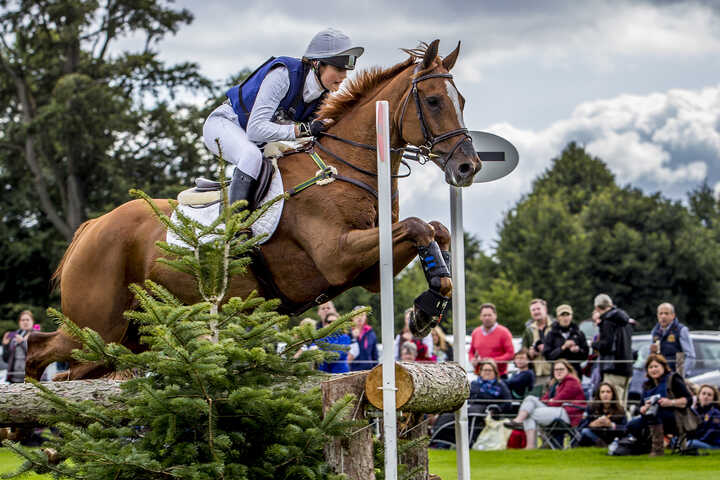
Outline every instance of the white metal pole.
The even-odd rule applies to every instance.
[[[385,478],[389,480],[397,480],[397,436],[396,413],[396,395],[394,345],[393,277],[391,198],[391,165],[389,141],[389,105],[387,101],[377,101],[376,107],[377,149],[378,182],[380,266],[381,294],[381,315],[383,356],[382,360],[383,370],[383,409],[385,452]]]
[[[466,327],[465,278],[464,249],[464,235],[462,201],[462,188],[450,186],[451,232],[451,261],[453,289],[452,300],[452,307],[454,342],[454,350],[455,360],[467,369],[468,361],[465,343]],[[461,408],[455,412],[456,459],[457,466],[458,480],[470,480],[470,470],[467,402],[464,402]]]

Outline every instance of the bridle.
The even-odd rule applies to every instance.
[[[432,78],[446,78],[451,79],[454,77],[449,73],[435,73],[417,77],[412,80],[412,87],[405,97],[401,108],[400,117],[398,122],[399,128],[399,134],[401,138],[404,118],[411,94],[414,98],[418,117],[425,143],[418,148],[419,154],[429,158],[435,155],[432,151],[436,144],[457,136],[463,136],[454,145],[448,153],[444,155],[445,159],[440,168],[444,170],[449,160],[464,141],[472,141],[467,128],[460,128],[443,133],[437,136],[433,136],[430,128],[426,121],[417,86],[418,83]]]
[[[452,137],[463,136],[454,145],[448,153],[444,155],[444,161],[440,167],[444,170],[449,160],[464,141],[472,141],[467,128],[459,128],[434,136],[426,121],[425,115],[421,105],[417,83],[433,78],[453,78],[451,73],[435,73],[414,78],[410,88],[405,96],[400,108],[399,125],[399,132],[401,139],[404,118],[411,94],[414,97],[419,120],[425,143],[419,147],[411,146],[390,149],[392,153],[404,153],[401,162],[409,169],[406,174],[399,175],[395,174],[391,178],[404,178],[411,174],[410,166],[403,159],[417,161],[422,165],[429,159],[440,157],[441,156],[432,152],[434,146]],[[342,158],[315,140],[312,144],[321,150],[335,159],[359,172],[372,177],[377,177],[377,173],[361,168]],[[360,148],[376,151],[376,146],[357,142],[322,131],[320,135]],[[373,188],[363,184],[362,188],[369,191],[377,196]],[[357,185],[362,182],[356,180],[350,183]],[[420,67],[419,63],[414,71],[417,72]]]

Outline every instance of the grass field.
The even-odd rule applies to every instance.
[[[656,480],[698,478],[718,478],[720,470],[720,451],[709,456],[689,457],[666,456],[662,458],[636,457],[608,457],[602,449],[577,449],[563,452],[543,450],[528,452],[514,450],[495,452],[471,452],[471,475],[473,480],[502,479],[560,480],[564,479],[583,480],[601,479],[606,480],[630,479],[635,480]],[[445,480],[456,480],[456,451],[430,450],[430,471]],[[10,472],[21,463],[8,449],[0,449],[0,474]],[[51,478],[47,476],[32,475],[24,478],[34,479]]]

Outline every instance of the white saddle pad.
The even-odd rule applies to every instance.
[[[270,207],[252,226],[253,237],[263,234],[269,235],[259,243],[264,243],[269,240],[275,231],[279,223],[282,213],[285,199],[281,199]],[[180,204],[177,208],[185,215],[193,219],[203,225],[209,225],[218,217],[220,208],[217,204],[210,205],[205,207],[196,207]],[[270,186],[267,193],[260,203],[262,204],[276,197],[284,192],[283,184],[280,172],[275,161],[273,161],[273,167],[275,170]],[[173,232],[168,229],[166,240],[169,244],[176,245],[183,247],[189,247]],[[204,244],[215,239],[213,237],[208,236],[201,239]],[[177,214],[173,211],[171,218],[174,223],[178,223]]]

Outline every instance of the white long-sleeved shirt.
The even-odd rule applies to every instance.
[[[281,66],[273,69],[266,75],[258,91],[255,102],[249,117],[246,131],[249,140],[255,143],[263,143],[282,140],[295,140],[294,124],[282,124],[271,121],[282,99],[286,96],[290,86],[289,72],[286,67]],[[309,103],[320,97],[324,90],[312,69],[306,76],[303,89],[303,99],[305,103]]]

